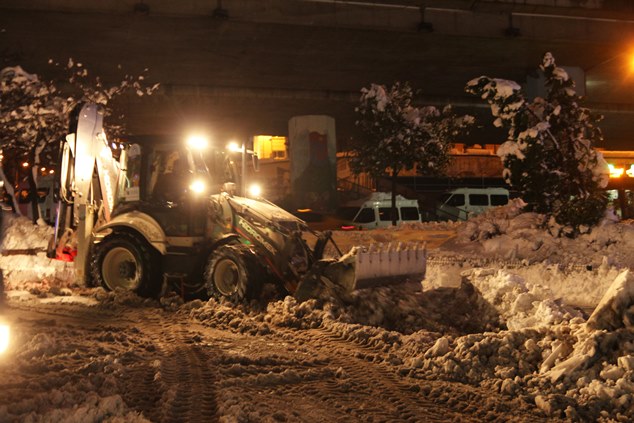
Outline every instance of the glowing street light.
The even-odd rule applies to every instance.
[[[630,50],[617,54],[607,59],[600,62],[589,67],[584,69],[586,74],[594,70],[603,66],[617,61],[620,62],[620,67],[624,70],[629,74],[634,74],[634,49],[630,49]]]
[[[609,173],[609,177],[612,178],[618,178],[622,177],[625,172],[625,169],[621,167],[617,168],[612,164],[608,164]]]

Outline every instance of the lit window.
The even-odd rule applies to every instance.
[[[259,135],[254,137],[254,150],[260,159],[286,159],[287,157],[286,143],[287,141],[286,137],[281,136]]]

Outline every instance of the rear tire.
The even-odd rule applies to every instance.
[[[108,290],[114,290],[118,288],[134,292],[138,295],[145,297],[154,297],[160,292],[161,284],[158,254],[144,239],[126,232],[112,234],[107,237],[99,244],[95,246],[91,261],[91,275],[95,284],[99,284]]]
[[[210,261],[205,270],[204,279],[206,288],[209,295],[218,299],[223,297],[235,302],[246,300],[255,299],[261,294],[262,285],[259,279],[262,275],[256,274],[257,265],[256,260],[248,246],[242,245],[223,245],[213,252]]]

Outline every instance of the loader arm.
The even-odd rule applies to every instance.
[[[329,232],[312,232],[303,221],[265,200],[258,200],[226,196],[233,212],[233,230],[249,243],[255,251],[259,259],[282,283],[287,291],[298,299],[303,300],[322,295],[338,295],[356,290],[400,283],[409,280],[421,281],[424,276],[426,268],[426,250],[423,243],[376,243],[371,245],[354,247],[346,254],[341,253]],[[324,258],[325,245],[331,241],[339,256],[334,258]],[[316,239],[312,250],[302,236],[309,231]]]

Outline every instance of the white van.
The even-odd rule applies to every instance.
[[[506,205],[509,200],[509,191],[504,188],[458,188],[447,193],[442,196],[437,212],[438,217],[442,220],[466,220],[470,217],[481,213],[491,207]]]
[[[353,202],[347,203],[347,205],[338,209],[337,216],[344,221],[340,228],[345,230],[386,228],[392,225],[391,206],[391,193],[379,192],[374,192],[367,198]],[[413,223],[421,221],[420,213],[417,200],[407,199],[400,195],[396,195],[397,224],[406,223]]]

